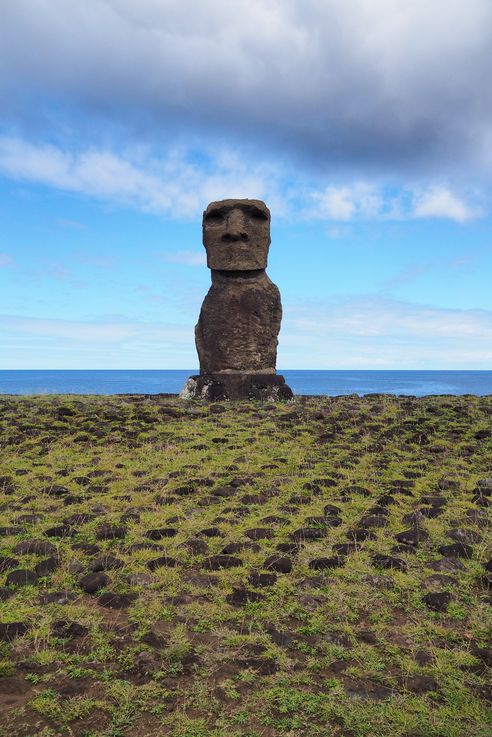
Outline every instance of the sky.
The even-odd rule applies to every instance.
[[[211,200],[234,197],[264,199],[273,214],[268,274],[281,290],[283,311],[277,366],[281,369],[492,369],[492,2],[486,0],[210,0],[0,0],[0,369],[196,369],[194,326],[211,280],[201,240],[201,214]]]

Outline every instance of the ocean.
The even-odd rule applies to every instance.
[[[329,370],[280,370],[296,395],[338,395],[380,393],[417,396],[434,395],[483,395],[492,394],[492,371],[393,371],[377,370],[373,371]],[[181,370],[0,370],[0,394],[78,394],[179,393],[188,377],[197,373],[197,369]]]

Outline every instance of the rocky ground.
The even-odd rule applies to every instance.
[[[84,397],[0,398],[0,736],[145,737],[273,737],[277,735],[343,737],[485,737],[491,734],[491,591],[490,508],[492,485],[492,397],[395,398],[384,396],[298,399],[285,405],[247,403],[203,405],[162,397]]]

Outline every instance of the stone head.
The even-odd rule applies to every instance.
[[[203,219],[203,241],[207,254],[207,264],[210,269],[232,271],[247,271],[266,268],[270,240],[270,212],[263,201],[251,199],[227,199],[210,203],[204,212]]]

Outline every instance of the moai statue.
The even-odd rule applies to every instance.
[[[210,203],[203,215],[203,241],[207,254],[207,265],[211,269],[212,285],[203,303],[195,332],[195,340],[200,362],[200,374],[189,378],[181,394],[182,398],[225,399],[259,398],[271,400],[292,398],[293,394],[282,376],[275,374],[277,348],[282,312],[279,290],[266,274],[267,259],[270,242],[270,211],[262,201],[249,199],[228,199]]]

